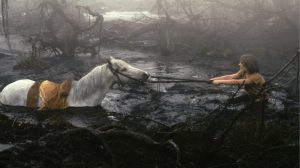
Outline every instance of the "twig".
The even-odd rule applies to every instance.
[[[261,157],[265,154],[269,152],[276,151],[277,150],[281,150],[287,148],[293,148],[297,150],[299,147],[299,145],[297,144],[289,144],[285,145],[282,145],[269,148],[263,151],[261,155],[258,157]]]
[[[128,130],[109,130],[102,132],[97,132],[92,130],[88,130],[88,131],[93,133],[96,137],[97,136],[101,138],[108,139],[114,139],[127,138],[139,141],[139,142],[143,142],[146,145],[151,147],[155,147],[156,149],[160,143],[145,135],[141,134]]]
[[[141,116],[135,115],[126,115],[124,118],[124,119],[129,118],[140,118],[146,120],[148,120],[163,126],[169,128],[171,127],[161,122],[157,121],[156,120]]]
[[[297,77],[296,82],[296,94],[298,94],[297,99],[299,103],[299,95],[300,97],[299,92],[299,78],[300,64],[299,51],[300,49],[298,49],[298,53],[297,68],[297,75],[296,79]],[[299,44],[299,40],[298,38],[298,42]]]
[[[299,49],[296,54],[291,58],[289,62],[288,62],[276,73],[267,81],[266,82],[268,85],[270,83],[280,75],[291,63],[293,63],[294,60],[298,57],[299,57]]]
[[[259,92],[256,96],[252,98],[251,102],[242,109],[234,118],[231,123],[227,128],[222,134],[218,140],[217,140],[215,149],[211,152],[210,157],[214,157],[219,151],[223,145],[224,142],[230,131],[231,131],[238,120],[246,110],[250,107],[252,107],[256,99],[260,96],[263,91],[265,87],[262,87]]]
[[[105,139],[101,138],[101,140],[103,144],[104,149],[108,152],[111,157],[112,160],[113,168],[117,168],[117,163],[116,158],[114,154],[110,148],[108,144],[107,144]],[[98,134],[102,132],[96,131],[97,134],[98,132]]]
[[[206,116],[205,117],[203,120],[206,120],[208,118],[218,110],[220,109],[223,104],[224,106],[222,110],[221,109],[219,114],[223,113],[227,108],[231,102],[235,97],[242,87],[243,85],[244,87],[244,81],[243,84],[238,86],[237,90],[232,95],[229,99],[226,100],[226,102],[221,104],[215,109]],[[215,119],[217,116],[214,117],[214,118]]]
[[[101,132],[113,129],[127,130],[127,128],[121,125],[105,125],[96,129],[100,131],[101,131]]]
[[[172,140],[168,140],[165,144],[169,144],[173,146],[173,147],[176,151],[176,153],[177,163],[178,167],[182,167],[181,161],[179,160],[181,160],[180,151],[180,150],[177,144]]]
[[[11,126],[12,127],[14,127],[15,121],[18,119],[16,118],[15,117]]]
[[[261,113],[260,118],[259,133],[259,143],[261,144],[263,139],[263,135],[265,124],[265,106],[267,102],[265,101],[267,100],[263,100],[261,103],[260,101],[261,105]]]
[[[1,0],[2,17],[2,26],[6,41],[10,52],[12,52],[11,47],[9,35],[9,34],[8,30],[9,32],[8,25],[9,27],[8,23],[9,25],[8,20],[8,0]]]

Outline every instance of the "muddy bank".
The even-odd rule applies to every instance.
[[[265,129],[263,139],[258,141],[258,132],[255,121],[257,117],[252,111],[247,113],[236,123],[237,127],[231,130],[224,143],[224,148],[219,149],[219,142],[232,119],[237,114],[233,111],[226,111],[227,114],[218,115],[216,120],[205,120],[204,122],[197,118],[169,127],[141,117],[131,116],[126,118],[122,115],[106,112],[100,108],[79,108],[62,111],[47,111],[43,114],[25,109],[26,113],[30,112],[40,122],[35,124],[27,123],[21,120],[12,120],[0,114],[0,126],[3,130],[0,134],[1,149],[0,154],[0,167],[117,167],[174,167],[181,165],[188,167],[210,167],[215,165],[224,164],[235,167],[237,161],[242,160],[238,165],[250,164],[256,167],[264,166],[294,167],[298,162],[298,122],[294,114],[289,113],[285,115],[268,112],[266,116],[268,120]],[[86,113],[90,113],[89,118],[96,122],[92,125],[87,126],[82,124],[83,119],[87,121]],[[80,121],[69,122],[76,116]],[[9,110],[16,110],[20,113],[22,109],[14,108]]]

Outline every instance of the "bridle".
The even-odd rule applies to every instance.
[[[132,80],[139,84],[144,84],[145,82],[141,80],[135,78],[121,72],[117,69],[114,69],[110,60],[108,58],[107,61],[107,65],[110,71],[112,72],[113,76],[115,76],[117,80],[117,82],[120,86],[124,86],[124,84],[121,80],[119,76],[120,75]]]

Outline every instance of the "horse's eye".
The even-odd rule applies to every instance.
[[[121,71],[126,71],[128,69],[126,68],[122,68]]]

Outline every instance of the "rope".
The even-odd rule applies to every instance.
[[[148,81],[148,83],[206,83],[210,84],[212,82],[209,80],[205,80],[195,79],[179,78],[172,77],[160,76],[151,76],[151,78],[156,79],[158,80],[156,81]]]
[[[165,80],[155,81],[149,81],[146,83],[206,83],[210,84],[211,82],[208,80],[194,80],[190,79],[192,80],[167,80],[163,81]]]

